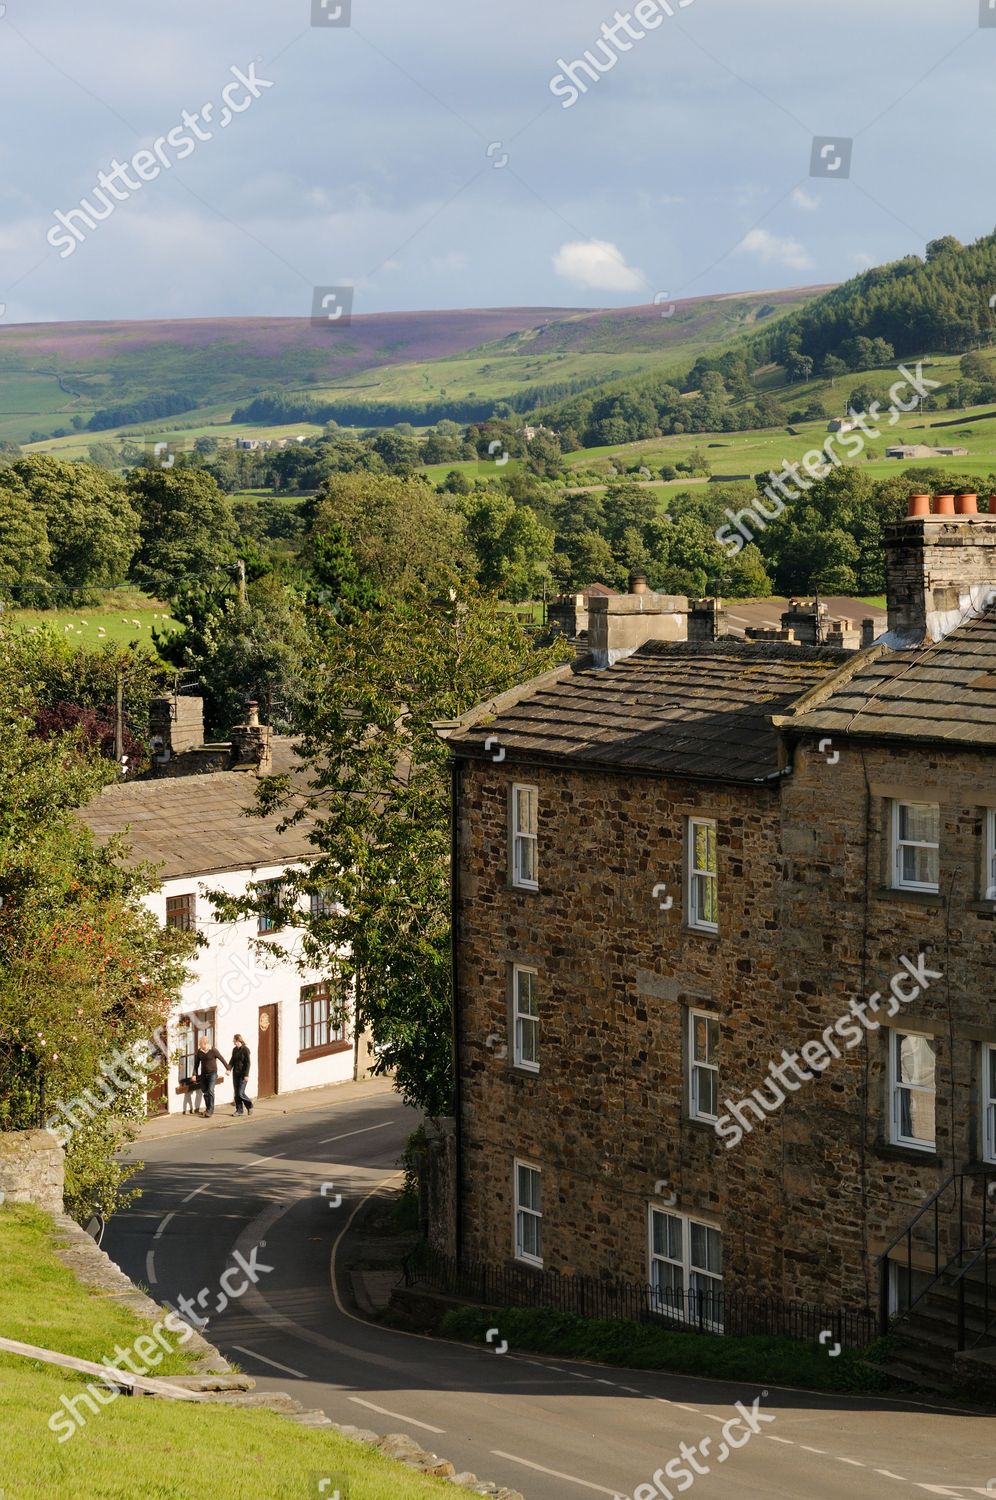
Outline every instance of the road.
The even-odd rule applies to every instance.
[[[594,1494],[648,1500],[654,1492],[675,1495],[695,1485],[697,1500],[849,1500],[909,1495],[996,1496],[996,1420],[905,1401],[859,1400],[631,1371],[497,1352],[502,1340],[475,1349],[384,1329],[355,1318],[338,1295],[332,1246],[359,1203],[398,1172],[398,1156],[416,1119],[381,1082],[345,1086],[317,1108],[227,1124],[227,1103],[211,1123],[187,1121],[188,1130],[141,1143],[143,1196],[109,1225],[103,1248],[161,1302],[215,1288],[236,1251],[258,1266],[258,1284],[208,1323],[206,1335],[266,1390],[284,1390],[339,1422],[409,1435],[462,1469],[522,1491],[529,1500],[557,1500]],[[742,1426],[720,1429],[758,1399],[757,1434]]]

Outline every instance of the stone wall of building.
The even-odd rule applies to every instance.
[[[63,1210],[64,1176],[65,1163],[63,1150],[53,1135],[45,1130],[0,1132],[0,1192],[8,1202],[30,1203],[52,1214],[61,1214]]]
[[[742,1092],[765,1065],[779,1035],[782,1008],[778,951],[779,857],[777,792],[769,788],[700,786],[650,777],[473,765],[461,768],[459,1006],[463,1141],[463,1254],[503,1264],[513,1259],[513,1162],[517,1157],[544,1169],[544,1264],[561,1272],[648,1279],[648,1210],[674,1195],[676,1210],[724,1228],[728,1277],[778,1295],[784,1282],[779,1245],[793,1233],[779,1160],[752,1138],[737,1152],[727,1151],[711,1125],[689,1119],[685,1082],[689,1008],[715,1013],[722,1025],[723,1089]],[[721,900],[718,936],[686,927],[683,869],[687,817],[716,817]],[[539,788],[539,891],[511,888],[508,856],[509,788],[517,781]],[[510,970],[516,962],[537,968],[540,1018],[540,1072],[532,1075],[512,1067],[509,1028]]]

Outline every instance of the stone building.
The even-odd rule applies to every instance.
[[[577,662],[477,710],[445,731],[454,759],[458,1225],[465,1258],[644,1283],[661,1307],[687,1293],[733,1290],[859,1309],[876,1306],[883,1285],[896,1309],[919,1297],[957,1256],[949,1281],[996,1226],[984,1192],[996,1162],[996,517],[916,508],[888,532],[889,633],[860,653],[784,642],[649,641],[602,669]],[[939,1188],[936,1237],[932,1210],[893,1245]]]

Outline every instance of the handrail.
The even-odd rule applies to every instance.
[[[953,1278],[952,1286],[958,1286],[958,1346],[960,1351],[965,1348],[965,1305],[966,1287],[965,1278],[985,1256],[985,1278],[983,1284],[983,1330],[973,1343],[977,1345],[987,1336],[992,1323],[996,1318],[996,1312],[990,1317],[989,1282],[989,1252],[996,1244],[996,1231],[995,1229],[970,1262]]]
[[[936,1202],[940,1197],[962,1174],[952,1173],[946,1181],[923,1205],[916,1215],[877,1258],[874,1265],[878,1266],[890,1256],[893,1249],[908,1235],[923,1216]]]

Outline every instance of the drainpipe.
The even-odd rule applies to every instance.
[[[458,960],[460,909],[460,815],[461,770],[459,761],[455,756],[451,763],[451,972],[452,1040],[455,1199],[454,1249],[457,1261],[461,1260],[463,1244],[462,1211],[463,1154],[460,1063],[461,1049],[461,1019]]]

